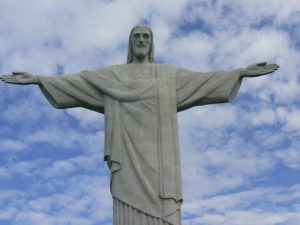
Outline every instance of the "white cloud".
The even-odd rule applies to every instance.
[[[80,138],[78,133],[75,133],[69,130],[67,131],[52,127],[53,128],[50,127],[46,130],[40,130],[32,134],[31,135],[30,133],[26,139],[29,143],[46,142],[54,146],[58,146],[62,148],[67,148],[71,149],[75,145],[75,141]]]
[[[287,135],[285,132],[281,131],[275,130],[257,129],[254,133],[253,137],[256,142],[264,149],[265,149],[266,153],[268,151],[273,151],[284,144],[284,142],[286,142],[288,138],[286,137]]]
[[[296,101],[297,101],[297,96],[299,96],[300,92],[299,88],[298,87],[298,83],[296,79],[292,79],[287,82],[278,82],[274,81],[270,86],[270,89],[272,92],[276,97],[276,101],[280,102],[281,103],[292,103]],[[288,71],[285,75],[284,73],[283,76],[289,76]]]
[[[59,160],[61,161],[56,161],[52,163],[52,168],[51,168],[53,176],[60,176],[68,174],[66,173],[71,173],[75,171],[76,168],[75,167],[71,162],[64,160]]]
[[[24,222],[29,224],[36,225],[42,224],[49,225],[61,225],[66,224],[75,225],[79,224],[86,225],[92,225],[93,223],[88,219],[75,217],[73,216],[51,216],[48,214],[46,214],[38,212],[30,211],[32,212],[27,212],[21,213],[16,217],[15,222],[17,224],[23,224]]]
[[[172,41],[168,42],[168,47],[165,52],[160,54],[164,54],[166,61],[179,66],[183,65],[191,69],[197,69],[201,68],[203,70],[208,70],[210,57],[215,49],[215,43],[213,39],[207,35],[203,33],[197,31],[183,36],[172,38]]]
[[[21,161],[19,162],[13,163],[8,165],[9,169],[12,173],[20,175],[22,174],[24,176],[28,176],[32,175],[32,171],[37,168],[38,164],[38,162]]]
[[[275,124],[273,123],[276,122],[276,116],[273,110],[266,108],[264,109],[263,109],[259,112],[254,115],[253,113],[252,116],[252,122],[254,126],[269,125]]]
[[[300,221],[299,212],[297,205],[297,201],[299,196],[295,198],[294,195],[298,190],[297,185],[292,188],[255,188],[250,190],[238,192],[231,194],[219,195],[212,197],[203,199],[199,201],[189,201],[184,204],[184,214],[193,216],[190,219],[186,218],[184,224],[192,223],[195,224],[233,224],[251,225],[249,224],[274,225],[279,223],[288,224],[296,224]],[[289,209],[285,209],[284,204],[291,201]]]
[[[68,160],[71,162],[77,167],[75,168],[83,169],[88,172],[91,171],[96,171],[101,168],[100,167],[99,164],[102,163],[102,157],[99,157],[99,155],[97,152],[95,155],[87,156],[77,156],[70,159]],[[99,173],[101,172],[100,170]]]
[[[104,147],[100,145],[103,139],[103,132],[90,133],[90,132],[81,133],[77,130],[70,127],[59,126],[55,127],[54,126],[38,130],[32,134],[27,134],[26,141],[31,144],[40,143],[46,143],[50,145],[55,149],[68,149],[72,151],[75,149],[78,149],[86,154],[89,152],[99,152]]]
[[[5,208],[7,209],[2,209],[0,212],[0,221],[3,220],[9,220],[15,216],[17,212],[17,209],[15,208]]]
[[[285,108],[281,107],[277,109],[277,112],[280,119],[284,124],[283,129],[286,132],[299,132],[300,128],[300,119],[299,117],[300,109],[296,107],[287,107]]]
[[[186,112],[183,112],[179,114],[179,124],[181,129],[189,129],[192,127],[200,128],[205,129],[211,129],[222,128],[225,126],[229,126],[235,123],[237,119],[236,111],[234,107],[227,105],[222,104],[222,106],[208,106],[196,107]]]
[[[0,215],[0,219],[6,219],[16,224],[41,224],[45,218],[48,225],[65,224],[95,224],[95,223],[108,220],[111,216],[111,212],[112,202],[109,193],[109,186],[108,177],[102,178],[91,176],[79,176],[64,181],[67,182],[66,188],[60,192],[44,197],[36,195],[36,190],[28,190],[27,193],[8,191],[0,192],[0,206],[1,208],[5,207],[5,210],[1,211]]]
[[[189,200],[204,196],[209,196],[223,191],[227,191],[236,188],[238,188],[250,182],[250,179],[272,168],[276,162],[267,156],[269,155],[261,155],[257,153],[251,153],[251,151],[247,149],[238,149],[231,150],[224,146],[225,147],[218,150],[212,149],[197,153],[195,152],[190,155],[183,157],[183,178],[185,194],[184,195],[185,199]],[[193,191],[197,187],[197,192]]]
[[[84,127],[95,127],[99,129],[101,125],[102,127],[103,125],[103,117],[102,115],[94,111],[89,110],[81,108],[74,108],[72,109],[67,109],[66,112],[70,115],[74,117],[75,119],[79,120],[81,126]]]
[[[300,169],[300,151],[299,147],[293,147],[295,148],[283,149],[278,150],[274,153],[276,157],[282,160],[287,167],[289,167],[293,169]]]
[[[1,139],[3,140],[0,140],[0,152],[12,152],[17,151],[17,152],[25,149],[27,145],[24,143],[20,141],[16,140],[10,140],[12,139],[5,140]]]
[[[224,214],[226,215],[221,214],[217,214],[209,213],[201,217],[191,220],[193,224],[221,225],[231,225],[233,221],[240,225],[250,225],[254,223],[260,225],[268,225],[283,224],[287,224],[296,225],[299,221],[299,217],[297,213],[288,213],[282,212],[276,213],[268,213],[262,212],[258,210],[250,210],[245,211],[239,210],[228,212]]]

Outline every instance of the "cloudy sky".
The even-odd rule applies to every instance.
[[[265,61],[279,64],[282,68],[273,74],[258,78],[244,79],[238,96],[230,103],[197,107],[178,114],[184,191],[183,225],[300,225],[300,19],[300,0],[94,0],[0,0],[0,74],[9,74],[13,71],[26,71],[39,75],[67,74],[114,64],[123,64],[126,59],[129,30],[136,24],[145,23],[153,27],[156,63],[172,64],[197,71],[226,70],[243,67],[256,62]],[[109,172],[103,158],[103,115],[83,109],[56,110],[48,104],[36,86],[17,86],[0,83],[0,225],[112,225],[112,203],[109,190]]]

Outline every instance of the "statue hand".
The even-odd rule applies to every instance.
[[[249,66],[245,69],[241,75],[241,77],[255,77],[265,75],[273,72],[277,70],[280,67],[276,64],[268,64],[265,62],[259,62],[261,63],[256,63]]]
[[[32,75],[32,74],[25,72],[12,72],[12,75],[4,75],[0,77],[0,81],[1,80],[7,83],[22,85],[37,84],[39,84],[40,83],[37,77]]]

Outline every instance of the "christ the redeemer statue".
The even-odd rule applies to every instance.
[[[181,225],[181,213],[182,195],[181,172],[178,137],[177,112],[201,105],[227,102],[234,98],[240,86],[243,77],[254,77],[272,73],[280,67],[276,64],[258,63],[243,69],[237,69],[230,71],[196,72],[168,65],[160,65],[154,63],[153,35],[151,29],[144,25],[138,25],[131,30],[129,41],[127,64],[109,66],[101,69],[83,71],[76,74],[61,76],[35,76],[25,72],[15,72],[11,75],[5,75],[1,77],[2,81],[14,84],[37,84],[49,102],[56,108],[82,107],[105,114],[105,149],[104,158],[108,163],[111,174],[111,192],[113,200],[113,225],[164,225],[168,224]]]

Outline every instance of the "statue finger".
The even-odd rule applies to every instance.
[[[280,67],[276,64],[270,64],[267,66],[279,68]]]
[[[254,65],[258,66],[263,66],[267,65],[267,62],[259,62]]]
[[[265,69],[267,70],[263,70],[262,73],[262,74],[266,75],[264,74],[269,74],[274,72],[276,70],[272,69]]]
[[[269,66],[265,66],[264,69],[276,69],[277,67],[273,65],[267,65]]]
[[[278,70],[277,69],[279,68],[278,65],[274,64],[270,64],[270,65],[264,67],[264,69]]]
[[[6,78],[13,77],[13,75],[2,75],[1,78],[5,79]]]
[[[3,81],[4,81],[11,79],[7,76],[2,76],[0,79]]]
[[[17,80],[17,77],[16,77],[12,75],[8,75],[8,76],[3,77],[3,79],[8,80]]]
[[[2,81],[7,82],[17,82],[17,79],[9,78],[5,78],[3,79],[2,80]]]
[[[276,64],[272,64],[270,65],[273,69],[274,68],[277,70],[280,66]]]
[[[12,74],[15,75],[21,75],[26,74],[26,72],[22,71],[13,71]]]
[[[22,82],[21,82],[17,79],[3,79],[2,81],[6,82],[4,83],[18,84],[22,84]]]
[[[0,77],[4,79],[9,78],[16,78],[12,75],[3,75]]]
[[[279,68],[279,66],[275,64],[272,66],[273,71],[274,70],[278,70]]]
[[[12,83],[13,81],[5,79],[1,79],[3,82],[8,83]]]

